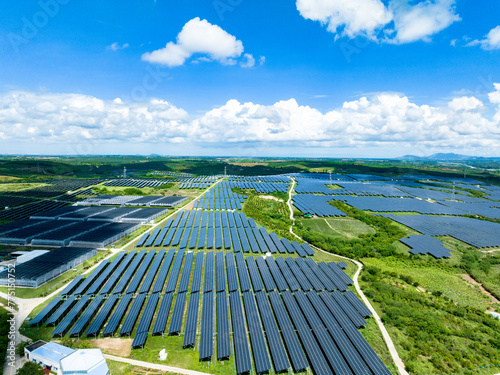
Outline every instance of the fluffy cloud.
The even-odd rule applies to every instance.
[[[474,97],[456,97],[443,106],[418,105],[404,95],[387,92],[344,102],[342,106],[325,113],[308,106],[301,105],[294,99],[280,101],[272,105],[262,105],[249,102],[244,103],[234,100],[197,116],[191,116],[185,111],[163,100],[154,99],[144,102],[125,102],[118,98],[114,100],[104,100],[90,96],[77,94],[58,94],[15,91],[0,96],[0,140],[11,143],[70,144],[86,141],[112,145],[127,143],[183,144],[191,146],[224,148],[233,145],[265,145],[270,149],[283,146],[296,147],[371,147],[385,149],[397,146],[402,147],[462,148],[479,147],[500,148],[500,84],[495,84],[495,91],[489,94],[489,103],[484,103]],[[488,109],[495,113],[490,117]]]
[[[383,27],[392,20],[392,15],[380,0],[297,0],[296,4],[297,9],[304,18],[318,21],[327,26],[328,32],[337,33],[342,28],[341,34],[353,38],[357,35],[364,35],[373,38],[376,30]]]
[[[242,42],[218,26],[196,17],[185,24],[180,32],[177,36],[176,42],[169,42],[165,47],[142,55],[142,60],[172,67],[183,65],[188,58],[195,54],[202,54],[208,56],[209,59],[218,61],[224,64],[235,64],[235,58],[240,57],[244,50]],[[248,58],[246,57],[246,61],[248,64]]]
[[[381,0],[296,0],[297,9],[304,18],[318,21],[327,26],[327,30],[339,36],[346,36],[352,39],[357,36],[365,36],[373,40],[377,40],[388,43],[399,44],[410,43],[420,40],[429,41],[431,36],[443,30],[461,18],[455,12],[455,0],[427,0],[411,5],[409,0],[391,0],[387,8]]]
[[[468,43],[467,46],[473,46],[480,45],[482,49],[487,50],[495,50],[500,49],[500,26],[498,26],[491,30],[490,30],[483,40],[475,40]]]
[[[391,1],[391,8],[394,14],[394,25],[396,33],[394,41],[401,44],[414,42],[420,40],[429,41],[431,36],[449,27],[453,22],[460,21],[460,17],[455,12],[454,5],[456,0],[436,0],[435,2],[429,0],[410,6],[406,3],[401,4],[395,1]]]

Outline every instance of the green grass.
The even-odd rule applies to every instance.
[[[165,372],[158,370],[149,369],[144,367],[140,367],[125,363],[111,360],[107,359],[106,361],[108,366],[110,375],[147,375],[166,374],[170,374],[169,372]]]
[[[8,184],[0,184],[0,192],[17,192],[32,189],[43,186],[47,185],[48,184],[40,183],[10,183]]]
[[[35,298],[47,296],[56,290],[60,288],[77,276],[79,275],[98,262],[105,258],[108,253],[106,252],[99,252],[97,255],[80,265],[56,278],[37,288],[22,288],[18,287],[15,289],[16,297],[23,298]],[[0,291],[8,294],[8,287],[0,287]]]
[[[399,353],[409,372],[420,374],[475,373],[487,374],[495,372],[494,368],[488,368],[480,371],[476,369],[489,364],[500,364],[500,322],[485,314],[483,309],[478,309],[458,301],[450,301],[448,296],[462,290],[450,275],[440,283],[448,285],[448,291],[442,295],[435,280],[429,281],[435,289],[432,293],[418,291],[416,287],[420,279],[413,278],[423,270],[419,268],[416,274],[412,272],[411,267],[399,267],[397,272],[368,265],[360,281],[360,285],[381,317]],[[471,302],[466,296],[465,302]],[[377,259],[368,259],[373,262]]]
[[[489,299],[482,294],[479,290],[470,286],[459,276],[457,271],[451,268],[444,266],[440,267],[440,262],[428,262],[422,261],[417,263],[408,259],[403,259],[395,257],[388,257],[383,259],[373,258],[363,258],[362,261],[365,265],[379,268],[384,272],[399,274],[409,276],[428,292],[440,292],[453,301],[463,306],[468,306],[480,309],[484,311],[490,307]]]
[[[327,235],[353,238],[357,238],[362,234],[374,234],[376,231],[368,225],[356,219],[348,217],[342,217],[338,218],[319,218],[301,219],[300,222],[305,228],[308,228],[312,231]]]
[[[234,355],[227,361],[221,362],[217,361],[215,367],[213,362],[199,362],[199,352],[193,349],[182,349],[183,336],[166,336],[163,338],[160,336],[153,337],[149,337],[145,349],[138,349],[132,350],[132,354],[135,359],[148,362],[156,363],[203,372],[220,375],[231,374],[235,373]],[[166,361],[160,361],[157,354],[164,348],[168,354]]]

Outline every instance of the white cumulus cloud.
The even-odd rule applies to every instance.
[[[128,48],[130,46],[129,43],[125,43],[120,45],[119,43],[115,42],[108,46],[107,47],[108,50],[117,51],[119,50]]]
[[[460,21],[460,17],[455,12],[455,0],[426,0],[410,7],[404,0],[402,5],[400,1],[392,1],[390,7],[394,13],[394,25],[396,33],[394,41],[401,44],[414,42],[420,40],[429,41],[431,36],[445,29],[455,22]]]
[[[363,36],[373,40],[395,44],[409,43],[421,40],[429,41],[430,37],[449,27],[453,23],[461,19],[455,10],[455,0],[421,0],[415,3],[408,0],[390,0],[387,7],[381,0],[296,0],[297,9],[304,18],[320,22],[327,26],[327,30],[339,36],[345,36],[352,39],[358,36]]]
[[[142,54],[142,60],[152,63],[162,64],[171,67],[179,66],[184,64],[186,60],[194,54],[202,54],[208,56],[211,60],[216,60],[224,64],[235,64],[234,58],[240,57],[244,50],[243,43],[234,36],[228,33],[220,27],[212,24],[205,20],[196,17],[185,24],[180,32],[177,36],[176,42],[168,42],[164,48]]]
[[[353,38],[358,35],[363,35],[373,38],[376,30],[383,27],[392,20],[392,16],[390,12],[380,0],[296,0],[297,9],[304,18],[320,22],[327,26],[328,31],[335,33],[339,32],[343,35]]]
[[[124,144],[178,144],[193,147],[231,147],[236,144],[245,147],[260,145],[270,150],[285,147],[343,148],[348,147],[390,149],[395,148],[426,147],[444,149],[483,148],[500,149],[500,84],[495,84],[495,89],[489,95],[489,102],[484,102],[472,96],[457,96],[441,106],[415,103],[404,94],[384,92],[347,101],[340,106],[325,113],[313,107],[302,105],[292,98],[267,105],[249,102],[242,103],[232,98],[222,105],[200,114],[191,114],[164,100],[152,99],[142,102],[128,102],[121,99],[105,100],[88,95],[74,94],[35,93],[26,91],[13,91],[0,95],[0,141],[5,144],[79,144],[84,140],[110,146]]]
[[[487,50],[495,50],[500,49],[500,26],[497,26],[488,32],[484,39],[480,40],[474,40],[468,43],[466,46],[473,46],[480,45],[482,49]]]

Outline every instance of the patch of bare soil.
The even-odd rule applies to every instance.
[[[500,300],[499,300],[483,287],[483,285],[478,282],[469,275],[467,274],[459,274],[460,278],[461,277],[473,286],[473,285],[478,286],[482,294],[490,298],[493,303],[500,303]]]
[[[283,200],[273,196],[265,195],[259,195],[259,198],[272,200],[280,202],[284,202]]]
[[[133,339],[104,338],[102,339],[98,339],[90,340],[90,343],[94,346],[102,349],[104,353],[124,357],[130,356]]]
[[[191,202],[182,208],[185,210],[192,210],[194,206],[194,201]]]
[[[244,162],[240,163],[230,163],[228,164],[239,166],[245,167],[260,166],[266,166],[270,163],[261,163],[255,162],[257,163],[245,162],[247,163]]]

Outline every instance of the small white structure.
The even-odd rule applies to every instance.
[[[75,352],[76,351],[72,349],[53,342],[46,343],[42,341],[38,341],[33,344],[25,348],[25,352],[26,358],[30,361],[41,365],[45,369],[56,372],[57,374],[61,374],[60,369],[60,361],[67,356]]]
[[[46,342],[39,340],[25,348],[25,355],[28,360],[35,363],[40,364],[43,368],[61,375],[109,375],[109,370],[103,354],[100,349],[83,349],[75,350],[53,342]]]
[[[159,353],[159,358],[161,361],[165,361],[167,358],[167,354],[165,349],[162,349]]]
[[[100,349],[80,349],[62,359],[60,363],[61,369],[61,375],[78,375],[82,374],[91,375],[109,375],[109,370],[102,352]]]

